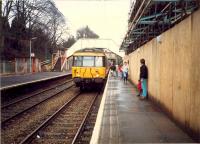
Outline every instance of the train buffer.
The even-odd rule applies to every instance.
[[[130,83],[124,84],[123,81],[118,78],[109,77],[107,83],[102,100],[98,114],[92,137],[90,143],[93,144],[114,143],[112,144],[123,143],[146,143],[146,142],[150,143],[154,142],[159,143],[170,142],[174,143],[181,142],[194,142],[190,136],[189,136],[173,122],[157,107],[149,100],[140,100],[137,96],[136,88]]]

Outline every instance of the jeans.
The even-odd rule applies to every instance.
[[[142,95],[143,97],[147,97],[147,79],[142,79],[141,83],[142,85]]]
[[[128,77],[128,72],[123,72],[123,75],[124,81],[127,81]]]

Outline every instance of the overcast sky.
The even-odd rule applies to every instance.
[[[74,36],[77,29],[86,25],[87,25],[96,33],[101,37],[99,38],[106,38],[113,39],[119,45],[120,45],[127,30],[128,12],[129,12],[130,0],[54,0],[58,9],[62,12],[65,17],[71,33],[72,33]]]

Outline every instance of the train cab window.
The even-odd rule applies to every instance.
[[[74,62],[73,65],[75,66],[79,66],[77,67],[82,66],[82,57],[80,56],[75,56],[74,58]]]
[[[83,59],[83,68],[85,66],[89,66],[90,67],[94,66],[94,57],[92,56],[93,57],[89,56],[84,56]]]
[[[103,57],[98,57],[98,55],[95,59],[95,66],[98,67],[102,67],[103,65]]]

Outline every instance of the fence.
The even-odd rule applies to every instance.
[[[17,58],[13,61],[1,61],[0,65],[1,75],[10,74],[21,74],[30,72],[30,60],[29,58]],[[39,59],[35,58],[32,58],[31,62],[32,64],[32,70],[31,72],[41,72],[41,65]]]

